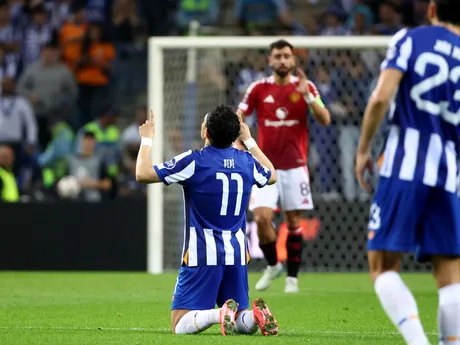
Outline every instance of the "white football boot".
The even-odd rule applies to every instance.
[[[287,293],[297,293],[299,292],[298,283],[298,279],[294,277],[286,277],[285,287],[284,292]]]
[[[281,275],[283,271],[283,267],[282,263],[278,263],[274,266],[267,266],[261,278],[257,283],[255,287],[256,290],[261,291],[265,290],[269,288],[273,280],[280,276]]]

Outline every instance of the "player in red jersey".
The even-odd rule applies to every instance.
[[[297,276],[300,268],[303,245],[302,231],[300,225],[302,211],[313,209],[307,165],[308,137],[307,115],[309,109],[318,122],[326,126],[330,124],[330,114],[322,102],[318,91],[314,84],[308,80],[302,70],[297,70],[298,78],[291,75],[296,63],[292,45],[283,39],[270,44],[269,63],[274,72],[272,76],[255,82],[249,87],[238,109],[238,114],[243,118],[255,110],[257,114],[259,146],[272,162],[277,170],[278,180],[276,184],[259,189],[253,189],[249,206],[257,223],[260,246],[268,263],[266,270],[256,285],[257,290],[266,290],[273,280],[283,272],[283,265],[277,261],[276,244],[276,233],[272,223],[273,213],[279,199],[289,231],[287,243],[288,260],[285,292],[298,292]]]

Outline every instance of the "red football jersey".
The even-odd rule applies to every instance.
[[[296,91],[299,78],[292,76],[289,85],[276,85],[273,76],[252,83],[238,107],[248,116],[256,109],[257,114],[258,130],[258,143],[260,147],[273,164],[276,169],[285,170],[306,166],[308,149],[308,128],[307,124],[308,106],[302,95]],[[309,90],[315,97],[319,97],[319,93],[315,85],[309,80]]]

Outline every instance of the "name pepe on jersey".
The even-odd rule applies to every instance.
[[[363,186],[370,192],[370,186],[362,177],[361,173],[369,160],[370,142],[385,115],[387,102],[393,97],[394,90],[397,90],[389,112],[390,128],[381,163],[380,176],[384,178],[397,178],[403,181],[415,181],[431,187],[440,187],[451,194],[457,192],[457,158],[459,150],[460,98],[460,38],[443,26],[428,26],[410,30],[404,29],[398,32],[391,40],[386,57],[381,66],[382,75],[371,99],[374,104],[373,116],[364,117],[363,130],[357,155],[357,176]]]

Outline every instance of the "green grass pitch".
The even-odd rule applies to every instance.
[[[260,332],[250,336],[221,337],[217,325],[198,335],[180,336],[172,335],[170,331],[170,312],[171,294],[175,281],[175,274],[152,276],[141,273],[52,273],[4,272],[0,275],[0,345],[108,344],[113,345],[158,344],[163,345],[184,343],[188,345],[209,344],[281,344],[287,341],[289,345],[302,344],[332,345],[337,344],[357,345],[404,344],[382,311],[373,291],[371,284],[366,274],[302,274],[300,278],[301,294],[287,295],[283,293],[284,278],[276,280],[270,290],[262,293],[252,290],[250,298],[265,297],[280,326],[280,337],[261,337]],[[410,274],[403,276],[417,298],[422,320],[432,342],[436,343],[436,323],[437,295],[434,283],[430,275]],[[260,274],[250,274],[250,287],[254,285]]]

